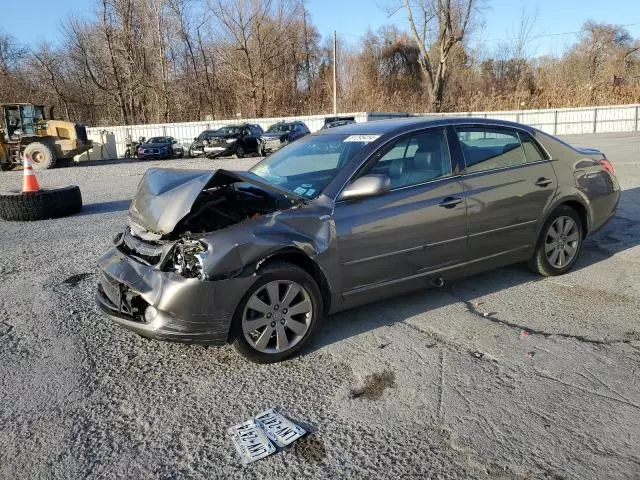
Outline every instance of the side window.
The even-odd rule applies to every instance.
[[[439,129],[433,129],[426,131],[406,136],[385,147],[382,155],[365,173],[385,174],[390,177],[392,189],[415,185],[451,175],[451,163],[445,130]]]
[[[525,154],[517,132],[509,129],[490,127],[460,127],[455,129],[463,152],[467,172],[477,172],[525,164]]]
[[[531,137],[531,136],[523,132],[519,133],[525,154],[526,160],[529,163],[548,159],[546,155]]]

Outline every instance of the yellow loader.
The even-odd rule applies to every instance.
[[[82,154],[92,148],[92,142],[88,140],[85,125],[53,119],[53,109],[50,109],[50,118],[46,120],[43,106],[26,103],[0,104],[0,113],[2,117],[0,121],[0,170],[10,170],[22,163],[21,156],[30,153],[34,169],[48,169],[72,161],[74,156]]]

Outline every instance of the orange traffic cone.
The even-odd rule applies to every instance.
[[[38,192],[40,189],[32,164],[30,154],[26,154],[23,158],[23,169],[24,167],[23,180],[22,193],[33,192]]]

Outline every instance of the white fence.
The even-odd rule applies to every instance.
[[[312,132],[319,130],[324,124],[324,119],[332,114],[318,115],[288,117],[252,118],[176,123],[138,125],[124,126],[94,127],[87,128],[88,137],[93,141],[96,146],[90,153],[82,155],[82,159],[103,159],[120,157],[124,155],[128,138],[136,140],[140,137],[169,136],[173,137],[186,148],[190,145],[194,138],[198,136],[202,131],[220,128],[225,125],[244,123],[260,124],[265,131],[272,124],[282,121],[303,121]],[[339,116],[353,117],[357,123],[387,118],[408,117],[409,113],[359,112],[353,113],[340,113]]]
[[[420,114],[427,116],[466,116],[492,118],[517,122],[529,125],[551,134],[562,135],[611,132],[639,131],[639,104],[634,105],[608,106],[554,109],[510,111],[474,112],[456,112],[436,114],[430,113]],[[218,128],[224,125],[247,122],[260,124],[265,129],[274,123],[284,120],[289,121],[297,120],[305,122],[311,131],[316,131],[322,127],[325,118],[331,114],[306,116],[239,119],[176,123],[102,127],[92,127],[87,129],[89,138],[93,140],[97,148],[82,157],[91,159],[114,158],[124,155],[127,138],[136,139],[142,136],[147,138],[155,136],[172,136],[187,148],[195,136],[205,130]],[[343,116],[353,116],[357,122],[363,122],[387,118],[414,116],[407,113],[356,112],[339,114]]]
[[[640,104],[633,105],[606,106],[555,109],[508,111],[474,112],[459,112],[435,114],[423,114],[427,115],[454,116],[466,116],[491,118],[516,122],[528,125],[554,135],[564,135],[594,133],[639,131],[639,116]]]

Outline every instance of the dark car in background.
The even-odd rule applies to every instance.
[[[440,287],[455,279],[517,262],[527,262],[533,271],[545,276],[564,274],[576,264],[586,236],[600,228],[615,214],[621,191],[611,163],[599,150],[575,148],[530,126],[497,120],[474,118],[416,118],[362,123],[321,131],[300,139],[256,164],[250,171],[148,169],[129,208],[129,224],[100,259],[101,278],[97,294],[98,305],[117,323],[146,337],[223,345],[231,341],[239,352],[255,362],[274,362],[289,357],[307,343],[324,315],[400,293],[431,286]]]
[[[161,159],[180,158],[184,156],[184,148],[173,137],[165,136],[153,137],[145,141],[137,147],[137,159]]]
[[[324,119],[324,123],[321,129],[326,129],[338,127],[356,123],[355,117],[351,116],[336,116],[332,117],[327,117]]]
[[[215,130],[206,130],[196,137],[190,147],[189,152],[192,157],[205,156],[212,158],[220,156],[227,156],[236,155],[239,159],[248,154],[260,154],[261,144],[260,138],[263,133],[263,129],[257,124],[246,124],[228,125]]]
[[[268,155],[276,151],[282,147],[302,137],[311,133],[305,123],[298,121],[292,122],[280,122],[270,126],[261,136],[261,153],[264,155]]]

